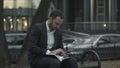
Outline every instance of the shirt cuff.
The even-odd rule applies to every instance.
[[[48,50],[46,51],[46,55],[47,55],[52,51]]]

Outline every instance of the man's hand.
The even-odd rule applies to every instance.
[[[63,49],[59,48],[59,49],[54,50],[50,52],[50,55],[58,55],[56,54],[60,55],[67,56],[67,54]]]

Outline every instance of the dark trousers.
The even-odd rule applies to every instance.
[[[60,68],[78,68],[77,62],[75,58],[68,58],[70,59],[66,59],[61,62],[61,64]]]
[[[57,59],[58,58],[52,57],[44,57],[39,59],[38,59],[36,63],[31,67],[34,68],[78,68],[77,63],[77,61],[73,58],[66,59],[62,61],[62,62]]]

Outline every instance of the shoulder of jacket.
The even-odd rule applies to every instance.
[[[40,22],[42,23],[37,23],[32,26],[37,27],[39,28],[45,25],[45,22]]]

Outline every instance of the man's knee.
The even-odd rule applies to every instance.
[[[57,59],[51,59],[50,66],[52,66],[56,68],[59,68],[60,66],[60,61]]]
[[[63,67],[68,68],[78,68],[76,59],[71,57],[71,58],[63,60],[61,64],[61,68]]]
[[[78,61],[74,58],[70,57],[70,58],[63,61],[70,62],[76,62]]]

